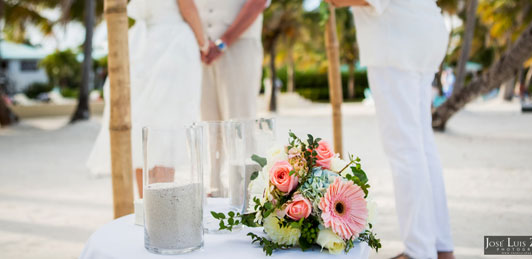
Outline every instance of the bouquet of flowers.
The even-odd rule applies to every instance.
[[[248,233],[254,243],[259,243],[267,255],[271,255],[274,250],[299,246],[302,250],[306,250],[317,244],[332,254],[337,254],[343,251],[347,252],[360,242],[365,242],[377,251],[381,246],[380,241],[372,231],[371,217],[373,204],[367,200],[369,186],[368,179],[360,164],[360,159],[350,155],[349,161],[341,160],[328,143],[309,134],[305,142],[290,131],[288,145],[272,149],[266,159],[255,155],[251,158],[261,165],[262,170],[252,174],[248,188],[251,195],[249,210],[244,214],[230,212],[226,215],[222,213],[210,212],[220,223],[220,229],[232,230],[234,226],[241,224],[251,227],[264,227],[265,237],[252,233]]]

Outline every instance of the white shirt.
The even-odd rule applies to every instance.
[[[212,40],[219,39],[233,22],[243,6],[248,0],[195,0],[206,34]],[[263,15],[261,13],[253,23],[239,38],[243,38],[261,40]],[[270,0],[269,0],[266,5],[270,5]]]
[[[389,66],[404,70],[424,72],[435,72],[444,58],[448,40],[448,32],[445,26],[441,11],[434,0],[366,0],[370,6],[360,7],[353,7],[353,11],[357,33],[357,39],[360,50],[360,60],[362,65],[383,67]]]

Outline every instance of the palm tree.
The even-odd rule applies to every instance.
[[[14,0],[5,2],[7,11],[6,20],[6,26],[3,31],[8,35],[9,39],[16,41],[23,41],[25,38],[26,28],[29,23],[39,28],[45,35],[51,34],[53,26],[58,23],[66,24],[71,21],[83,21],[86,29],[84,48],[84,59],[82,65],[82,79],[78,99],[78,105],[71,119],[71,122],[88,119],[90,115],[88,97],[90,84],[92,80],[92,38],[95,22],[101,20],[103,9],[103,0],[30,0],[18,1]],[[40,11],[47,8],[50,9],[58,6],[61,8],[62,15],[58,21],[51,21],[40,14]]]
[[[302,11],[302,6],[300,2],[288,0],[279,0],[277,1],[273,1],[269,8],[265,9],[264,16],[263,31],[262,35],[265,52],[269,54],[269,67],[272,86],[272,93],[269,105],[269,110],[273,112],[277,111],[277,96],[276,85],[277,77],[276,64],[277,46],[281,38],[293,38],[299,26],[299,21]]]
[[[92,81],[93,76],[92,65],[92,43],[94,27],[95,13],[95,0],[84,0],[85,4],[85,13],[84,22],[86,32],[85,35],[85,40],[83,49],[84,57],[82,68],[82,82],[80,88],[78,99],[78,104],[76,109],[72,117],[70,122],[73,123],[80,120],[85,120],[89,119],[90,115],[89,106],[89,86]]]
[[[443,104],[432,112],[433,120],[432,125],[434,129],[440,130],[444,130],[447,122],[449,118],[462,108],[469,102],[478,96],[486,93],[498,87],[505,81],[516,75],[515,71],[522,67],[525,62],[532,57],[532,21],[525,30],[521,34],[517,41],[486,71],[485,71],[476,79],[471,82],[466,86],[459,89]]]
[[[466,73],[465,66],[469,58],[472,43],[475,30],[476,17],[476,13],[478,2],[477,0],[470,0],[467,2],[466,15],[466,21],[464,33],[460,55],[457,66],[456,71],[456,79],[453,94],[459,91],[463,86],[465,79]]]
[[[61,22],[64,24],[71,21],[78,21],[84,23],[85,31],[85,40],[83,46],[83,53],[84,59],[82,63],[82,79],[79,92],[77,108],[71,118],[71,123],[81,120],[86,120],[90,117],[89,104],[89,91],[93,81],[92,38],[93,38],[94,26],[102,20],[103,16],[103,0],[61,0],[61,5],[62,13]]]

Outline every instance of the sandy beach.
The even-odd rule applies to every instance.
[[[16,126],[0,130],[0,258],[77,258],[90,235],[99,227],[112,219],[111,179],[107,177],[93,178],[84,164],[100,126],[100,118],[96,117],[89,121],[67,126],[68,117],[26,119]],[[532,114],[522,114],[518,102],[504,103],[498,100],[487,102],[477,102],[470,105],[450,120],[447,132],[435,134],[443,164],[457,258],[485,258],[482,247],[484,235],[532,235],[532,197],[530,193],[532,189]],[[372,258],[388,258],[402,251],[394,205],[390,170],[380,143],[373,106],[356,103],[344,104],[344,151],[360,156],[370,179],[373,196],[378,205],[376,230],[383,243],[383,249],[377,254],[373,253]],[[332,139],[330,108],[329,104],[289,103],[285,100],[280,106],[284,108],[277,115],[278,138],[282,140],[288,138],[286,133],[290,128],[297,134],[311,133],[326,139]]]

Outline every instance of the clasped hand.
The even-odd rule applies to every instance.
[[[221,56],[223,53],[216,45],[213,41],[209,40],[209,47],[207,50],[207,51],[201,53],[201,59],[205,64],[209,65]]]

